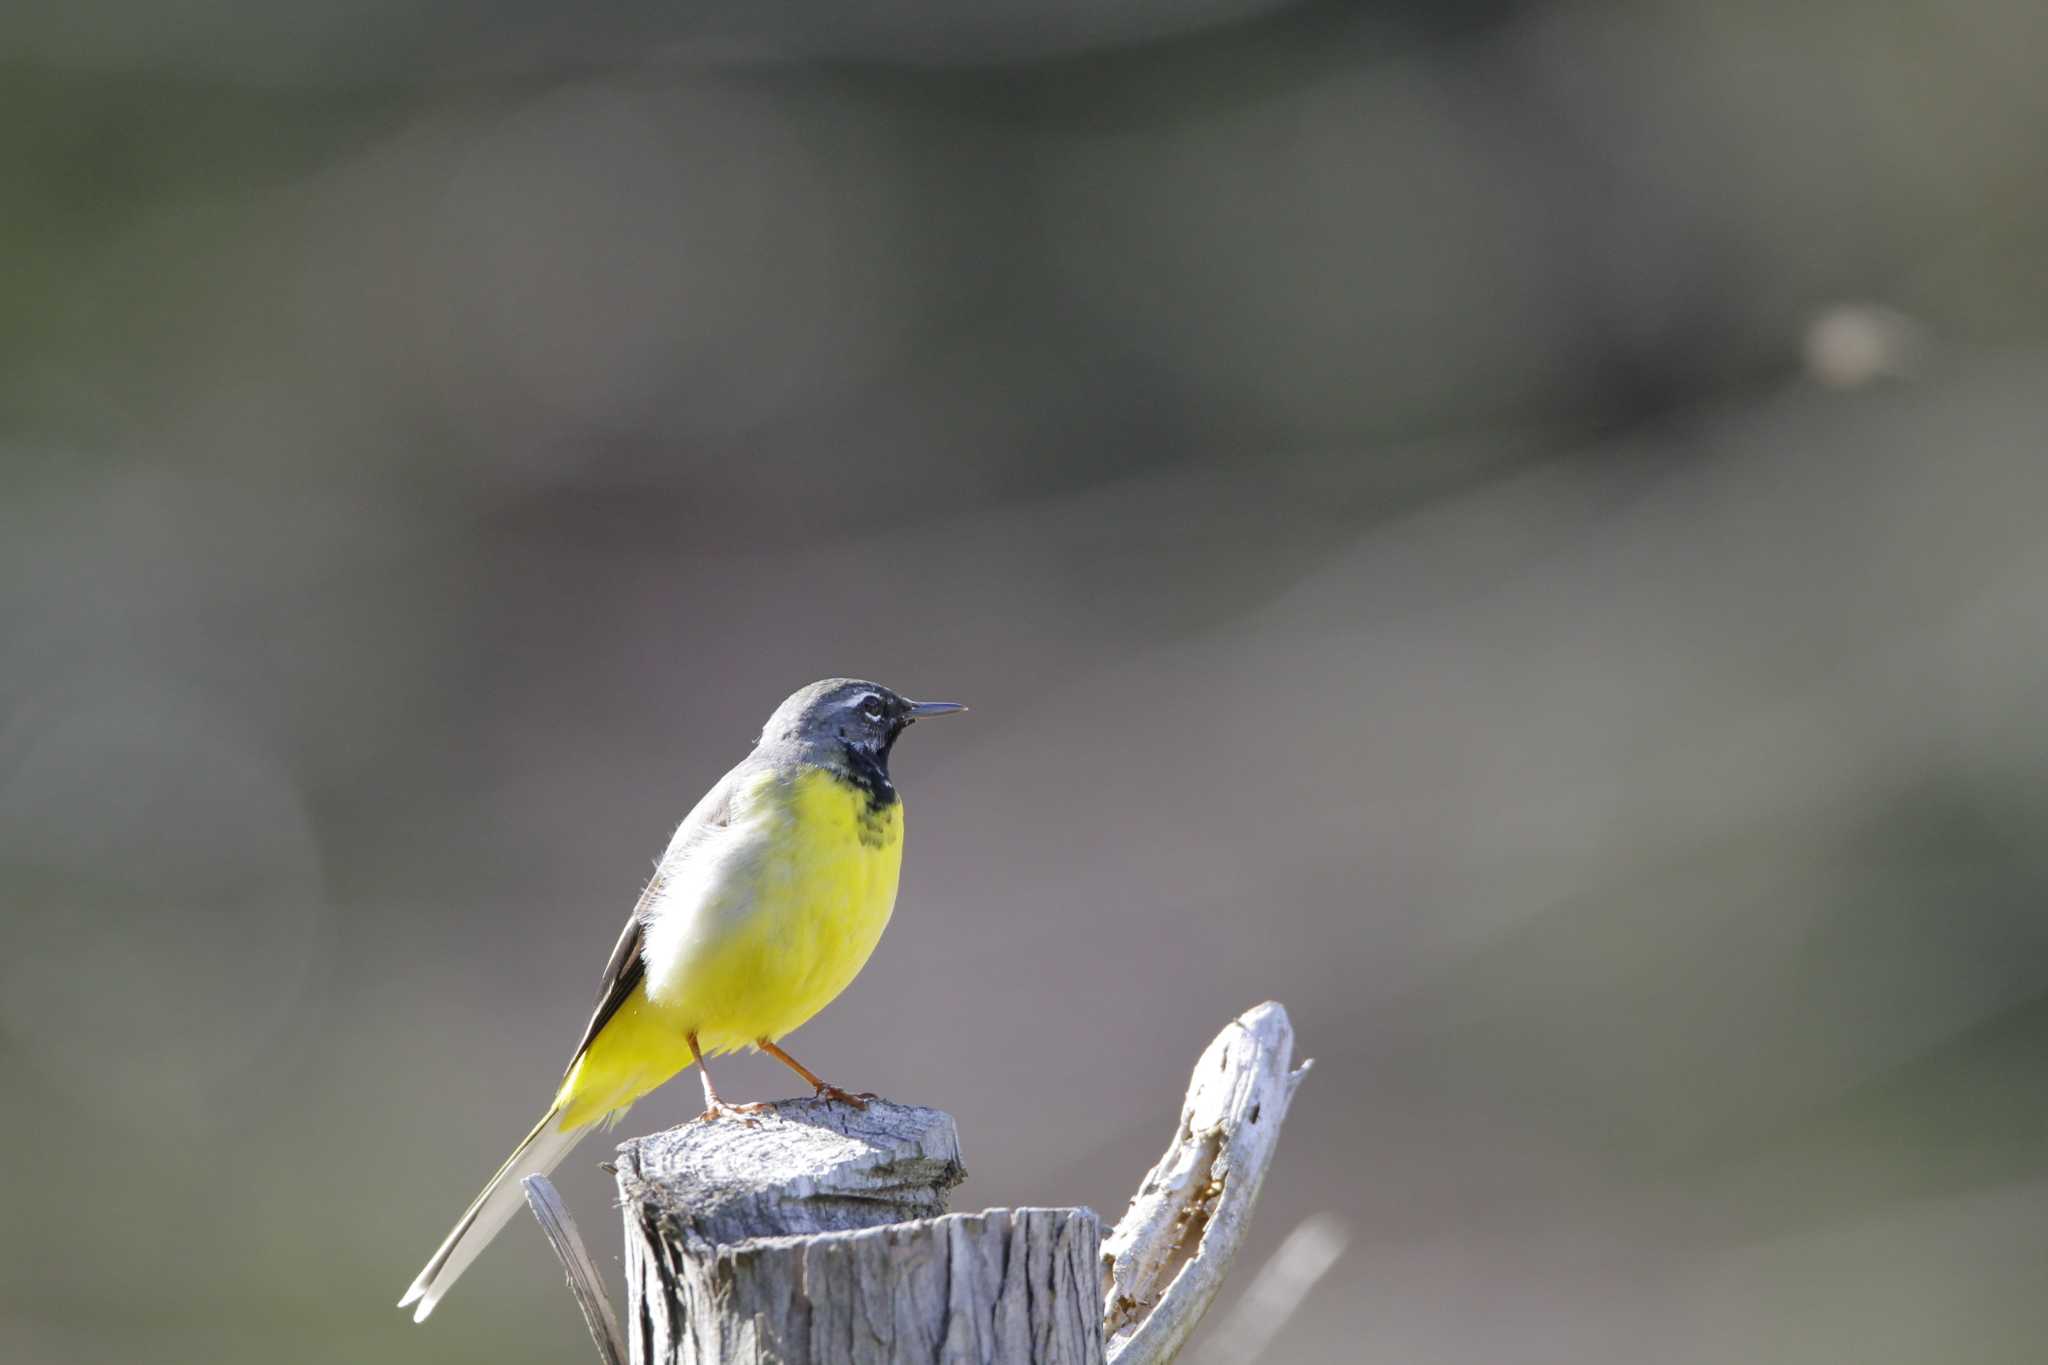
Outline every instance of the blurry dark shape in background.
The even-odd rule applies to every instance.
[[[565,1060],[619,917],[689,800],[743,751],[765,706],[808,677],[844,671],[975,704],[972,733],[906,761],[912,840],[899,919],[859,985],[801,1037],[824,1073],[958,1115],[974,1173],[961,1205],[1121,1201],[1219,1008],[1284,998],[1325,1077],[1295,1113],[1246,1264],[1319,1209],[1353,1237],[1267,1353],[1287,1360],[2029,1361],[2048,1328],[2047,918],[2048,506],[2048,9],[2036,3],[1305,5],[1236,0],[520,6],[491,14],[417,4],[89,2],[6,13],[0,299],[0,1078],[6,1093],[0,1357],[12,1362],[566,1360],[587,1348],[538,1236],[506,1238],[424,1333],[387,1305]],[[608,1196],[593,1142],[560,1175],[587,1228]],[[738,1063],[734,1094],[782,1094],[773,1064]],[[644,1104],[630,1132],[680,1118],[688,1090]]]

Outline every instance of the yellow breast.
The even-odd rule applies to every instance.
[[[898,890],[903,834],[902,803],[873,806],[862,789],[822,768],[792,773],[762,772],[736,797],[733,822],[676,868],[664,863],[662,903],[645,930],[646,976],[566,1076],[557,1098],[565,1125],[580,1125],[608,1113],[615,1119],[632,1101],[691,1064],[686,1037],[693,1033],[709,1055],[787,1036],[837,997],[862,969],[890,918]]]
[[[849,985],[872,953],[892,913],[898,890],[903,836],[901,801],[875,808],[861,788],[824,769],[808,769],[764,788],[744,874],[736,881],[734,910],[699,946],[687,968],[665,984],[660,1003],[695,1030],[706,1051],[724,1051],[787,1035],[821,1010]]]

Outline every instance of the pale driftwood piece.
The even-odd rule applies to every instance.
[[[564,1203],[546,1176],[537,1174],[525,1177],[521,1184],[530,1208],[564,1270],[570,1288],[602,1359],[609,1365],[626,1365],[626,1353],[616,1316],[599,1274]]]
[[[789,1365],[915,1361],[1098,1364],[1102,1359],[1097,1280],[1100,1227],[1086,1209],[1025,1209],[943,1216],[948,1192],[963,1177],[954,1125],[944,1113],[875,1101],[864,1111],[820,1101],[788,1101],[751,1127],[732,1121],[688,1125],[623,1146],[617,1174],[624,1208],[630,1359],[637,1365],[721,1365],[773,1361]]]
[[[1290,1071],[1294,1035],[1283,1006],[1269,1001],[1241,1015],[1212,1042],[1195,1067],[1175,1138],[1147,1177],[1102,1250],[1103,1319],[1109,1365],[1163,1365],[1180,1351],[1219,1287],[1242,1240],[1292,1096],[1310,1065]]]

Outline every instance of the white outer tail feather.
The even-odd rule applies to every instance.
[[[423,1322],[464,1272],[526,1201],[521,1182],[528,1175],[550,1173],[594,1124],[566,1130],[556,1127],[556,1112],[551,1110],[520,1144],[479,1195],[398,1303],[401,1308],[417,1303],[413,1321]]]

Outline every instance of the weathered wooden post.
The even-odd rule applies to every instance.
[[[873,1100],[865,1111],[817,1100],[780,1102],[752,1128],[733,1123],[689,1125],[624,1145],[617,1171],[626,1228],[627,1340],[634,1365],[797,1365],[938,1360],[1094,1365],[1102,1360],[1097,1277],[1099,1223],[1088,1209],[1021,1209],[946,1216],[947,1192],[964,1178],[954,1123],[940,1112]]]
[[[622,1145],[616,1171],[625,1222],[626,1324],[620,1333],[586,1251],[544,1178],[531,1178],[527,1190],[605,1359],[641,1365],[880,1365],[884,1362],[970,1362],[985,1365],[1165,1365],[1187,1340],[1237,1250],[1295,1087],[1307,1069],[1290,1070],[1292,1034],[1284,1009],[1269,1002],[1232,1021],[1199,1061],[1175,1136],[1106,1245],[1096,1215],[1084,1208],[1029,1208],[946,1214],[948,1192],[965,1177],[953,1120],[939,1111],[874,1100],[863,1110],[817,1100],[781,1101],[754,1123],[692,1123]]]

